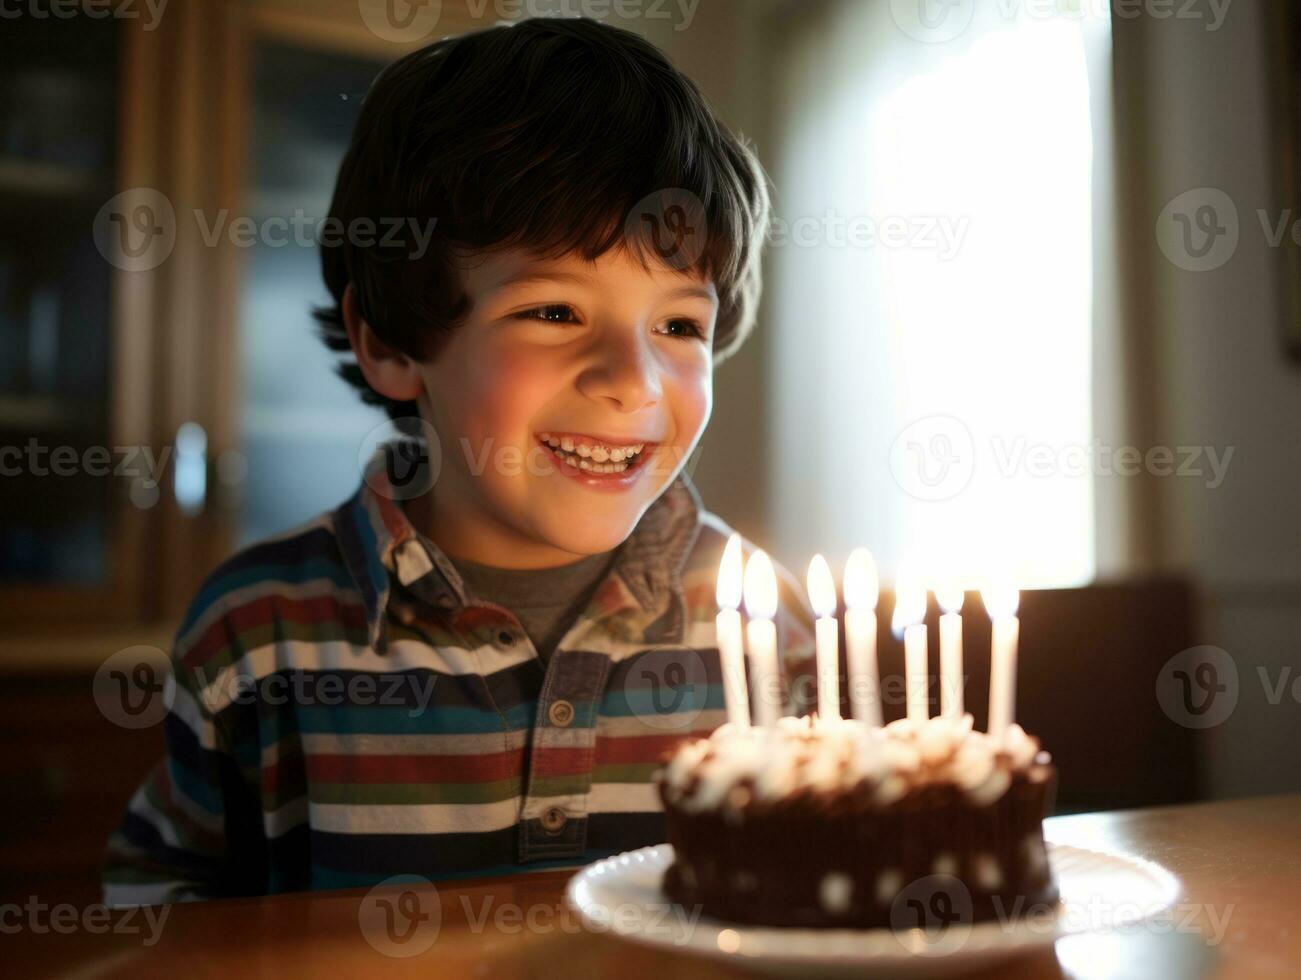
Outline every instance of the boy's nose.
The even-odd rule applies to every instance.
[[[589,398],[607,403],[625,413],[632,413],[658,402],[664,393],[658,367],[650,353],[636,340],[621,339],[603,343],[594,361],[579,377],[579,389]]]

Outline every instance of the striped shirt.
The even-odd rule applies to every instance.
[[[467,589],[450,557],[414,529],[387,484],[380,454],[351,500],[302,527],[239,552],[208,577],[178,630],[171,659],[165,757],[134,795],[107,849],[105,901],[118,905],[370,885],[402,873],[437,879],[575,865],[664,839],[664,818],[651,778],[664,753],[683,737],[707,734],[726,718],[715,630],[717,569],[730,528],[706,510],[685,471],[655,500],[617,551],[609,571],[544,664],[513,612]],[[798,582],[778,564],[779,606],[776,619],[783,680],[795,713],[807,711],[813,655],[812,615]]]

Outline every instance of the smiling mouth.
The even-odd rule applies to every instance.
[[[566,465],[572,468],[597,475],[618,475],[636,468],[648,457],[658,443],[651,441],[612,443],[579,434],[540,432],[535,438]]]

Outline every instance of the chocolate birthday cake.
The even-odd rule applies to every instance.
[[[775,728],[722,726],[709,736],[679,743],[655,777],[675,858],[665,875],[664,890],[671,900],[718,919],[748,924],[798,927],[899,928],[917,924],[901,913],[940,890],[954,917],[974,922],[1050,909],[1058,900],[1042,833],[1042,821],[1050,809],[1057,776],[1048,754],[1016,724],[1001,740],[973,730],[970,714],[957,719],[900,720],[878,729],[853,720],[783,717]]]

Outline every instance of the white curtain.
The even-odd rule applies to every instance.
[[[767,154],[776,188],[767,320],[773,336],[774,450],[769,459],[779,554],[799,556],[822,550],[836,564],[858,543],[873,549],[887,578],[905,561],[927,580],[955,577],[974,586],[991,577],[1010,578],[1023,587],[1076,585],[1092,580],[1098,568],[1097,478],[1112,465],[1111,448],[1095,441],[1095,369],[1095,315],[1110,325],[1112,278],[1094,228],[1109,211],[1110,180],[1095,171],[1095,157],[1110,157],[1110,130],[1109,36],[1105,4],[1067,16],[1034,16],[1036,5],[978,4],[931,5],[960,18],[945,25],[906,19],[917,3],[828,4],[779,31],[775,153]]]

